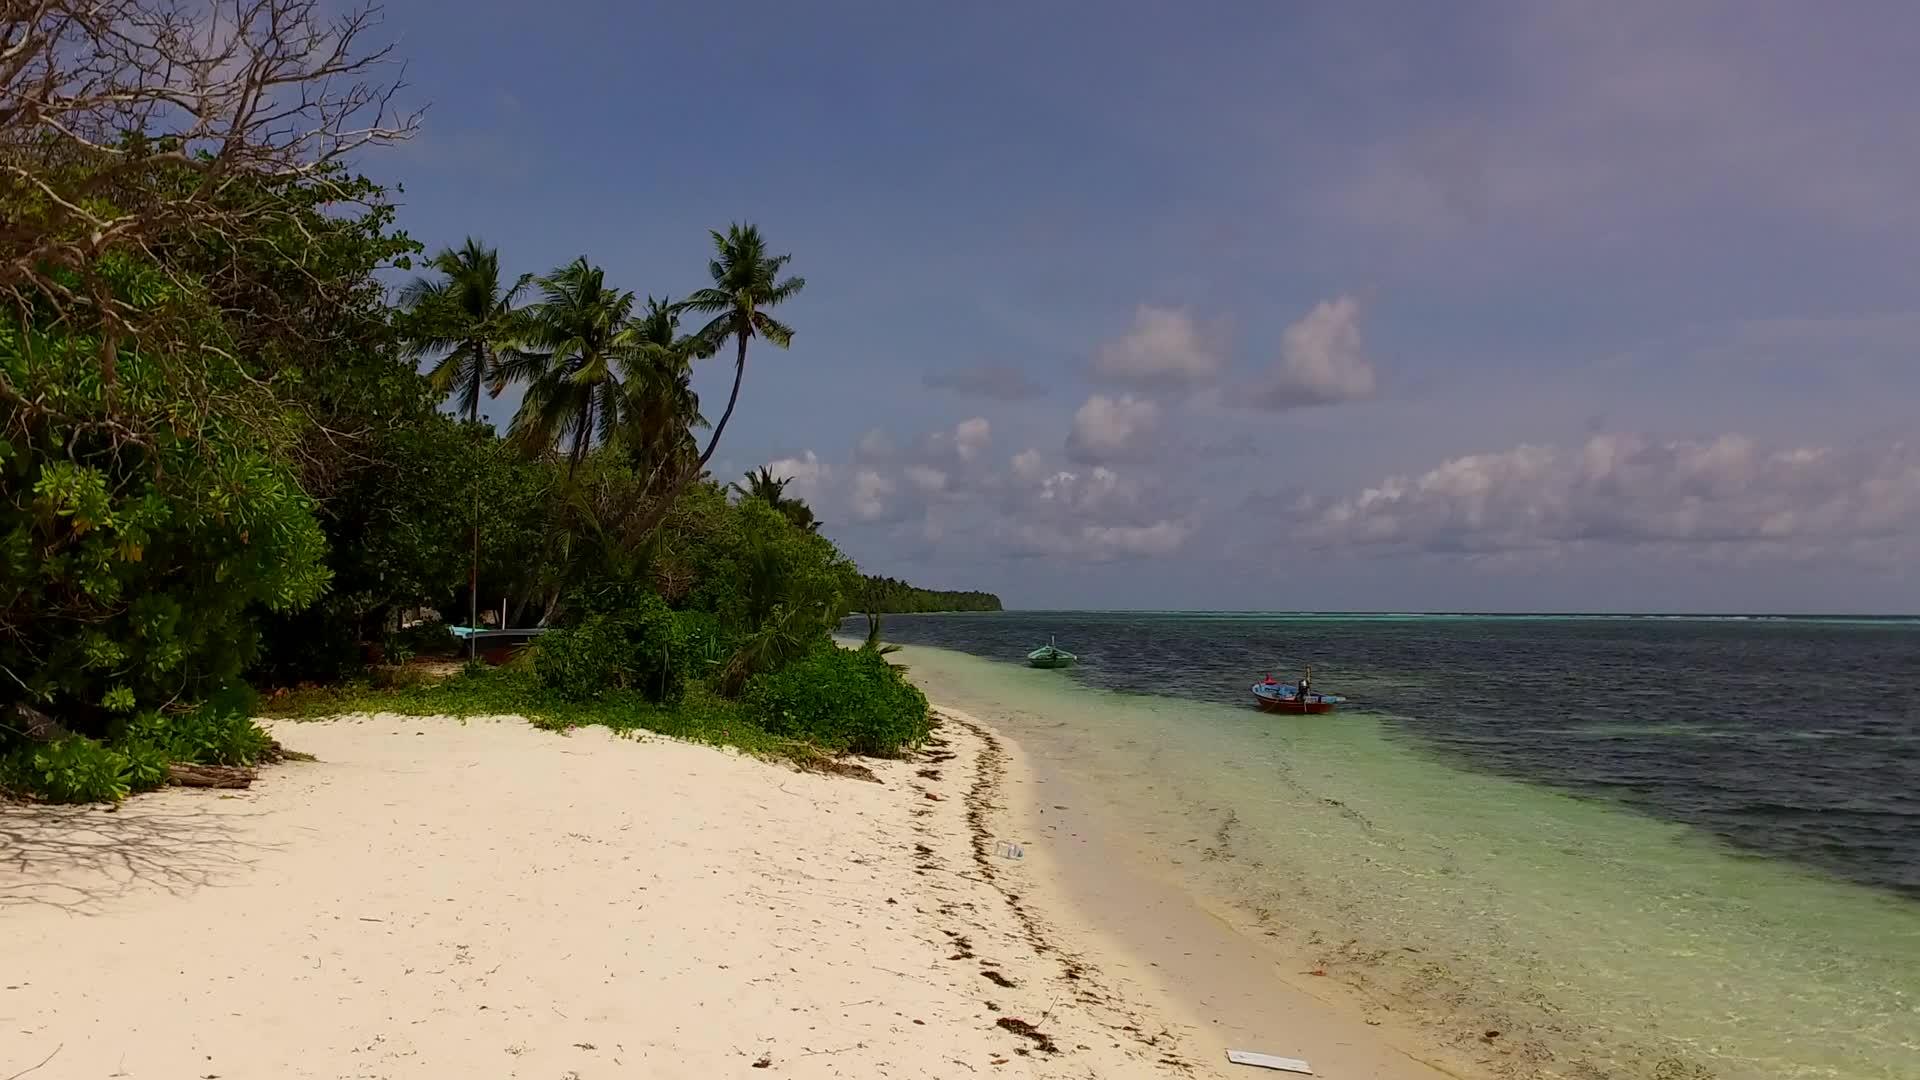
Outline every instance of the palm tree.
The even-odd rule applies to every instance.
[[[743,376],[749,338],[758,336],[781,348],[788,347],[793,330],[765,312],[804,289],[804,278],[792,277],[779,281],[780,272],[790,260],[790,255],[769,256],[757,226],[734,223],[725,234],[711,232],[717,255],[708,265],[713,286],[698,290],[681,303],[680,308],[713,317],[695,336],[715,350],[730,337],[736,342],[736,369],[727,405],[697,463],[703,468],[710,459],[735,408]]]
[[[459,407],[470,423],[478,421],[481,390],[494,375],[499,353],[520,343],[526,323],[515,304],[533,277],[524,274],[508,288],[501,289],[498,252],[470,236],[460,249],[444,248],[425,264],[440,275],[438,281],[419,276],[400,290],[400,305],[413,316],[407,344],[415,357],[440,354],[428,377],[440,394],[457,393]]]
[[[567,448],[572,472],[597,439],[604,441],[619,427],[622,403],[622,374],[635,354],[635,346],[622,337],[631,319],[635,294],[606,288],[603,271],[582,257],[537,280],[543,300],[528,311],[527,349],[508,349],[496,370],[495,393],[511,381],[527,381],[526,395],[512,422],[509,436],[530,449]]]
[[[776,478],[768,466],[762,466],[744,474],[748,484],[744,487],[737,482],[729,485],[732,490],[744,498],[759,498],[778,511],[785,503],[784,487],[792,481],[793,477]]]
[[[648,298],[646,312],[628,323],[616,342],[623,348],[624,384],[620,436],[634,464],[647,475],[649,490],[655,477],[668,466],[692,465],[698,450],[692,431],[707,424],[699,409],[698,397],[691,388],[691,363],[704,346],[697,338],[680,335],[678,309],[671,301]],[[676,468],[672,481],[682,471]]]
[[[743,498],[759,498],[780,513],[795,527],[807,532],[818,532],[819,523],[809,505],[801,498],[785,496],[785,486],[793,481],[793,477],[776,478],[767,466],[743,474],[748,483],[744,488],[737,482],[728,486]]]
[[[402,288],[399,299],[410,318],[406,342],[414,358],[441,354],[429,375],[430,383],[439,394],[455,393],[469,423],[478,423],[481,388],[498,373],[500,351],[515,347],[525,335],[528,323],[516,304],[532,278],[523,274],[509,288],[501,289],[498,251],[469,236],[460,249],[444,248],[425,264],[440,275],[439,281],[419,276]],[[480,480],[476,473],[473,495],[473,516],[470,531],[469,626],[477,629],[480,540]],[[476,639],[469,637],[469,657],[475,656]]]

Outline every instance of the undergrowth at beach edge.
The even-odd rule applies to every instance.
[[[725,699],[698,681],[690,684],[681,698],[670,704],[654,703],[635,690],[611,690],[590,701],[573,701],[545,686],[527,657],[499,668],[472,663],[442,679],[412,668],[391,669],[370,680],[284,690],[260,702],[261,717],[308,722],[354,715],[386,713],[410,716],[521,717],[539,729],[563,734],[579,727],[600,726],[625,737],[649,734],[737,750],[756,757],[789,762],[801,768],[873,779],[866,768],[840,760],[849,752],[878,757],[895,757],[924,741],[932,727],[923,697],[917,712],[896,713],[888,722],[884,740],[867,739],[852,747],[841,734],[775,721],[783,734],[769,732],[767,719],[755,714],[761,695],[743,702]],[[845,701],[835,716],[855,715],[861,702]],[[859,662],[853,651],[843,651],[848,664]]]

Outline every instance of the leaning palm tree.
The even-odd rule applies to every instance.
[[[797,294],[806,285],[802,277],[778,278],[791,255],[770,255],[756,226],[734,223],[724,234],[711,232],[717,255],[708,265],[713,286],[696,291],[680,304],[681,309],[712,316],[711,321],[694,335],[715,350],[730,338],[736,343],[736,370],[727,404],[698,462],[703,468],[710,459],[735,408],[742,381],[749,339],[758,336],[783,349],[789,345],[793,330],[773,318],[766,311]]]
[[[523,447],[540,450],[564,448],[574,469],[597,440],[604,441],[619,427],[622,401],[622,374],[635,350],[621,335],[630,322],[635,294],[607,288],[603,271],[582,257],[537,280],[543,299],[528,311],[527,347],[506,351],[496,370],[495,393],[512,381],[527,381],[527,391],[508,434]]]
[[[522,342],[526,322],[515,304],[533,278],[524,274],[509,287],[501,288],[498,251],[469,236],[460,249],[444,248],[425,264],[440,275],[437,280],[419,276],[402,288],[399,301],[411,318],[406,339],[414,357],[439,356],[428,377],[438,394],[457,394],[458,407],[470,422],[478,422],[481,391],[494,375],[499,353]]]

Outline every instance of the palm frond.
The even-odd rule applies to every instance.
[[[516,382],[533,382],[545,376],[554,363],[554,355],[549,352],[510,348],[501,351],[497,356],[494,370],[491,374],[493,396],[497,396],[510,384]]]
[[[410,311],[416,311],[426,306],[443,302],[448,288],[447,282],[430,280],[424,277],[416,277],[402,287],[398,295],[398,303],[401,308]]]
[[[806,284],[806,279],[802,277],[792,277],[775,285],[767,292],[763,306],[774,306],[791,298],[803,290]],[[782,261],[787,257],[783,256]]]
[[[770,316],[757,311],[753,317],[753,325],[758,334],[770,343],[782,348],[786,347],[790,344],[794,330]]]
[[[731,310],[735,303],[735,295],[731,292],[717,288],[701,288],[691,293],[676,305],[681,310],[704,314]],[[721,280],[721,275],[716,272],[715,281]]]

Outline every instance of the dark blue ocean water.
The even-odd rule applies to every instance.
[[[1849,880],[1920,898],[1920,619],[1497,616],[1294,616],[1229,613],[1009,613],[886,617],[888,640],[944,647],[1015,664],[1050,636],[1083,659],[1070,677],[1104,689],[1242,705],[1249,682],[1270,671],[1290,676],[1310,662],[1318,688],[1354,699],[1348,709],[1376,713],[1393,731],[1457,763],[1625,804],[1697,828],[1754,853],[1792,860]]]

